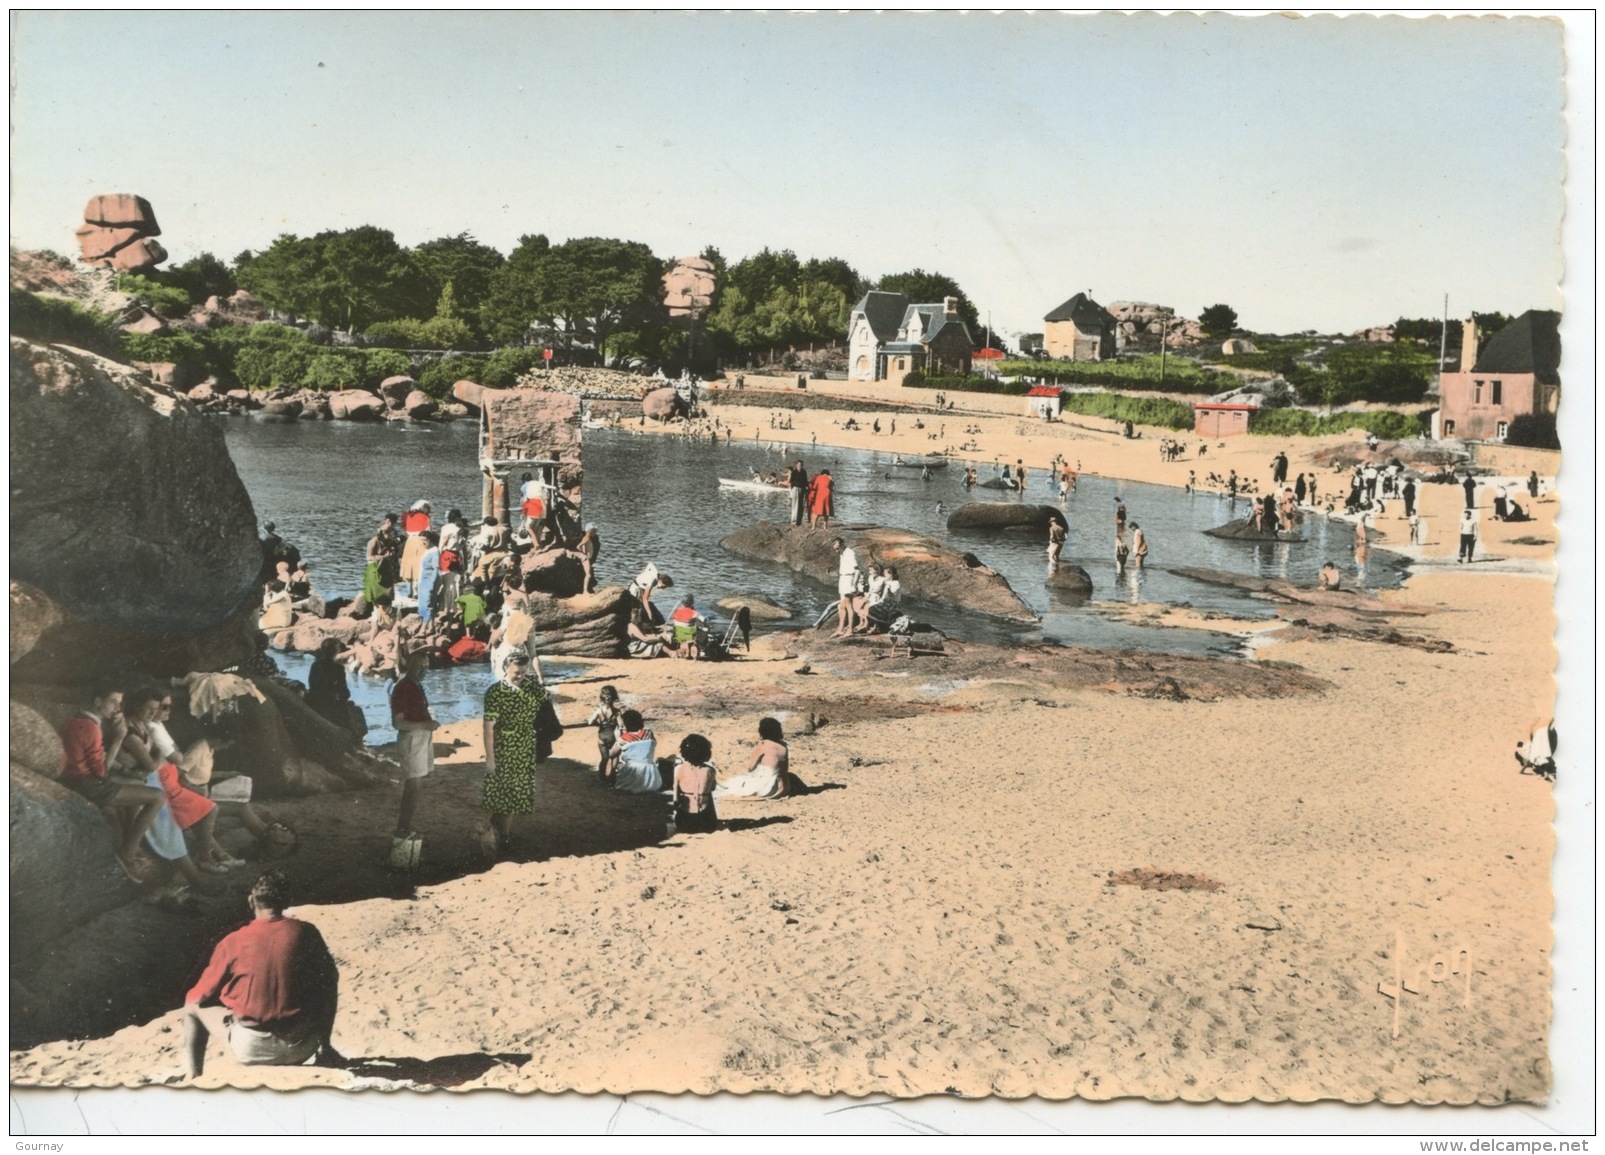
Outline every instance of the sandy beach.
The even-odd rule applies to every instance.
[[[240,1067],[215,1043],[201,1085],[783,1092],[1484,1103],[1543,1100],[1549,1090],[1551,786],[1517,771],[1513,744],[1553,714],[1555,499],[1539,500],[1522,526],[1482,520],[1484,563],[1453,565],[1459,487],[1423,484],[1419,503],[1433,532],[1408,583],[1381,600],[1427,611],[1391,621],[1417,645],[1263,622],[1201,621],[1153,607],[1170,624],[1252,634],[1252,676],[1153,694],[1139,660],[1102,680],[1057,676],[1029,652],[894,659],[880,642],[832,642],[825,631],[764,636],[737,662],[593,661],[559,693],[566,733],[543,772],[542,804],[517,832],[514,860],[488,868],[478,856],[479,724],[466,720],[437,736],[462,743],[430,779],[418,822],[429,864],[415,886],[378,869],[396,797],[385,790],[284,803],[306,842],[287,868],[311,899],[294,912],[320,927],[341,967],[341,1008],[333,1040],[355,1069]],[[1036,475],[1059,453],[1091,474],[1178,486],[1213,469],[1265,481],[1279,448],[1332,491],[1347,481],[1312,455],[1356,438],[1211,440],[1207,458],[1161,462],[1156,428],[1128,441],[1098,418],[1028,421],[1019,398],[964,396],[952,412],[897,410],[898,434],[843,431],[844,411],[796,411],[791,430],[771,430],[764,407],[712,406],[737,439],[836,445],[921,455],[974,437],[978,462],[1024,460]],[[664,837],[665,800],[613,795],[595,780],[595,731],[580,725],[605,681],[646,714],[666,753],[693,729],[710,737],[723,775],[744,771],[760,716],[781,718],[806,796],[725,805],[719,833]],[[10,1055],[14,1083],[113,1087],[180,1081],[178,1008],[105,1038],[44,1043]],[[1533,468],[1552,482],[1559,455],[1501,449],[1496,468],[1514,478]],[[907,404],[911,390],[810,381],[820,391]],[[1392,501],[1372,540],[1399,549],[1408,532]],[[1186,543],[1158,540],[1150,565],[1186,566]]]

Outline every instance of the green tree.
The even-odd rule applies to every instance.
[[[1237,327],[1238,316],[1235,310],[1225,304],[1217,303],[1204,309],[1199,316],[1199,322],[1205,335],[1212,339],[1223,339],[1230,336]]]
[[[164,283],[186,291],[192,305],[202,305],[211,295],[226,298],[238,289],[235,277],[226,264],[209,252],[204,252],[198,256],[164,271],[161,277]]]
[[[438,238],[416,246],[411,254],[431,293],[437,297],[449,283],[453,287],[458,317],[477,329],[481,309],[489,296],[496,273],[506,264],[506,258],[497,250],[474,239],[470,233],[464,232],[455,236]]]
[[[369,225],[347,230],[323,232],[309,238],[281,234],[265,252],[243,258],[236,271],[239,282],[273,308],[317,321],[325,326],[363,329],[378,321],[423,314],[435,296],[409,254],[397,244],[391,232]]]
[[[492,276],[489,293],[480,310],[482,330],[498,342],[505,344],[523,344],[527,342],[531,327],[540,318],[541,303],[537,281],[537,271],[552,247],[546,236],[539,234],[523,235],[511,254]]]
[[[567,350],[578,344],[590,344],[605,358],[608,338],[616,330],[657,320],[661,315],[661,281],[663,265],[644,244],[605,238],[579,238],[551,248],[535,268],[534,283],[538,320],[553,324]]]
[[[958,296],[958,310],[974,341],[982,340],[984,329],[980,322],[978,309],[953,278],[939,273],[929,273],[917,268],[908,272],[889,275],[881,278],[876,287],[882,291],[902,293],[909,297],[911,303],[938,303],[948,296]]]

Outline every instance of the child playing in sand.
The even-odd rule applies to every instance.
[[[618,725],[622,707],[616,688],[610,684],[600,688],[598,705],[586,722],[598,726],[598,739],[599,759],[597,767],[599,777],[606,781],[608,777],[610,754],[618,733]]]

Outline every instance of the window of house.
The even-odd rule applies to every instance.
[[[1474,396],[1473,400],[1474,404],[1481,404],[1484,384],[1481,380],[1474,383]]]
[[[1496,406],[1502,404],[1502,382],[1498,380],[1491,381],[1491,403]]]
[[[1455,432],[1455,422],[1452,420],[1446,420],[1442,422],[1442,432],[1443,436],[1448,437],[1453,436]]]
[[[1496,439],[1500,441],[1504,441],[1508,434],[1509,426],[1507,422],[1501,421],[1496,424]]]

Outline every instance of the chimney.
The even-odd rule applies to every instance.
[[[946,296],[944,299],[944,311],[945,315],[950,317],[956,315],[958,311],[958,298],[954,296]]]
[[[1469,316],[1462,324],[1462,336],[1460,366],[1460,372],[1469,372],[1473,369],[1478,353],[1478,341],[1475,318]]]

